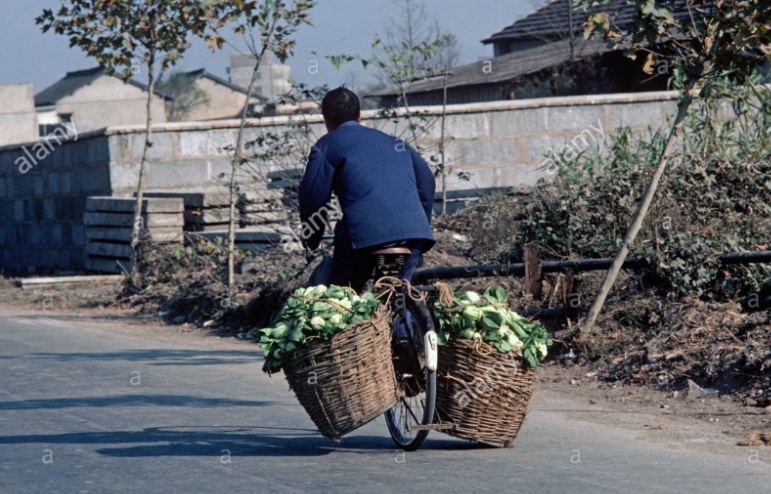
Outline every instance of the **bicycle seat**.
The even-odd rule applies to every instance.
[[[388,248],[383,248],[376,250],[371,253],[373,255],[388,255],[388,254],[392,255],[396,254],[403,255],[411,255],[411,249],[407,247],[386,247]]]

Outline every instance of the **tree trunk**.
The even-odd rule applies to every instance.
[[[235,287],[235,269],[234,265],[235,255],[236,219],[237,187],[236,173],[242,159],[241,151],[243,143],[243,135],[245,127],[249,104],[254,86],[256,82],[259,66],[267,48],[264,45],[259,55],[255,57],[256,61],[247,90],[246,100],[242,111],[238,130],[233,159],[231,163],[231,173],[229,187],[229,214],[228,237],[228,288],[231,293]]]
[[[138,266],[137,257],[137,248],[141,240],[140,236],[144,228],[142,217],[142,207],[146,176],[146,166],[149,156],[149,151],[153,144],[152,137],[152,102],[155,84],[154,75],[155,52],[151,49],[148,59],[148,92],[146,104],[146,136],[140,165],[133,224],[131,238],[132,257],[131,282],[136,283],[136,279]]]
[[[446,205],[447,201],[447,190],[446,179],[448,171],[445,158],[445,153],[446,145],[445,141],[446,121],[447,90],[449,66],[445,67],[443,82],[443,102],[441,118],[440,152],[441,166],[442,207],[442,214],[445,215],[447,211]]]
[[[579,327],[584,336],[596,336],[593,326],[603,306],[607,296],[614,283],[631,246],[632,246],[646,216],[649,208],[655,195],[660,181],[666,169],[676,138],[680,135],[683,123],[693,99],[691,92],[695,82],[691,82],[686,87],[678,106],[678,112],[669,134],[650,183],[627,232],[622,245],[605,277],[603,284],[586,317]]]

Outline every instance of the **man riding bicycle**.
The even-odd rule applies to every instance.
[[[360,104],[357,96],[351,90],[341,87],[327,92],[322,102],[322,112],[328,133],[318,140],[312,148],[299,190],[300,215],[303,226],[304,242],[311,249],[318,247],[323,235],[326,221],[313,221],[327,212],[325,208],[334,192],[339,201],[343,213],[335,228],[334,247],[331,274],[326,283],[348,286],[360,292],[373,271],[373,252],[388,247],[405,247],[411,250],[399,275],[402,279],[411,280],[421,255],[436,243],[430,227],[435,190],[435,179],[429,167],[416,151],[402,140],[379,131],[361,125]]]

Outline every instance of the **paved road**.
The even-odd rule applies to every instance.
[[[771,453],[761,449],[752,463],[747,457],[705,454],[673,444],[657,444],[639,440],[633,431],[571,420],[569,412],[538,396],[514,449],[482,448],[438,434],[431,436],[422,450],[405,455],[393,448],[381,418],[354,433],[338,445],[318,435],[280,376],[269,379],[260,373],[259,353],[246,345],[227,350],[197,338],[160,338],[152,334],[127,333],[114,329],[84,328],[75,321],[54,324],[45,319],[0,317],[0,493],[43,492],[47,493],[124,492],[138,493],[247,492],[391,492],[654,493],[769,492],[771,488]]]

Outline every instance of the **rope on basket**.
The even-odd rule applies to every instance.
[[[401,286],[406,288],[405,293],[413,300],[417,302],[425,302],[426,296],[424,293],[412,286],[410,282],[393,276],[384,276],[375,281],[374,288],[379,289],[384,289],[382,293],[377,296],[379,298],[386,296],[385,305],[389,304],[392,297]]]
[[[436,287],[439,294],[438,296],[438,300],[441,305],[448,308],[453,305],[454,298],[454,294],[452,288],[448,284],[441,282],[435,282],[434,285]]]
[[[483,343],[481,339],[474,339],[473,342],[473,350],[481,356],[488,356],[492,354],[496,349],[491,346],[487,344]]]

